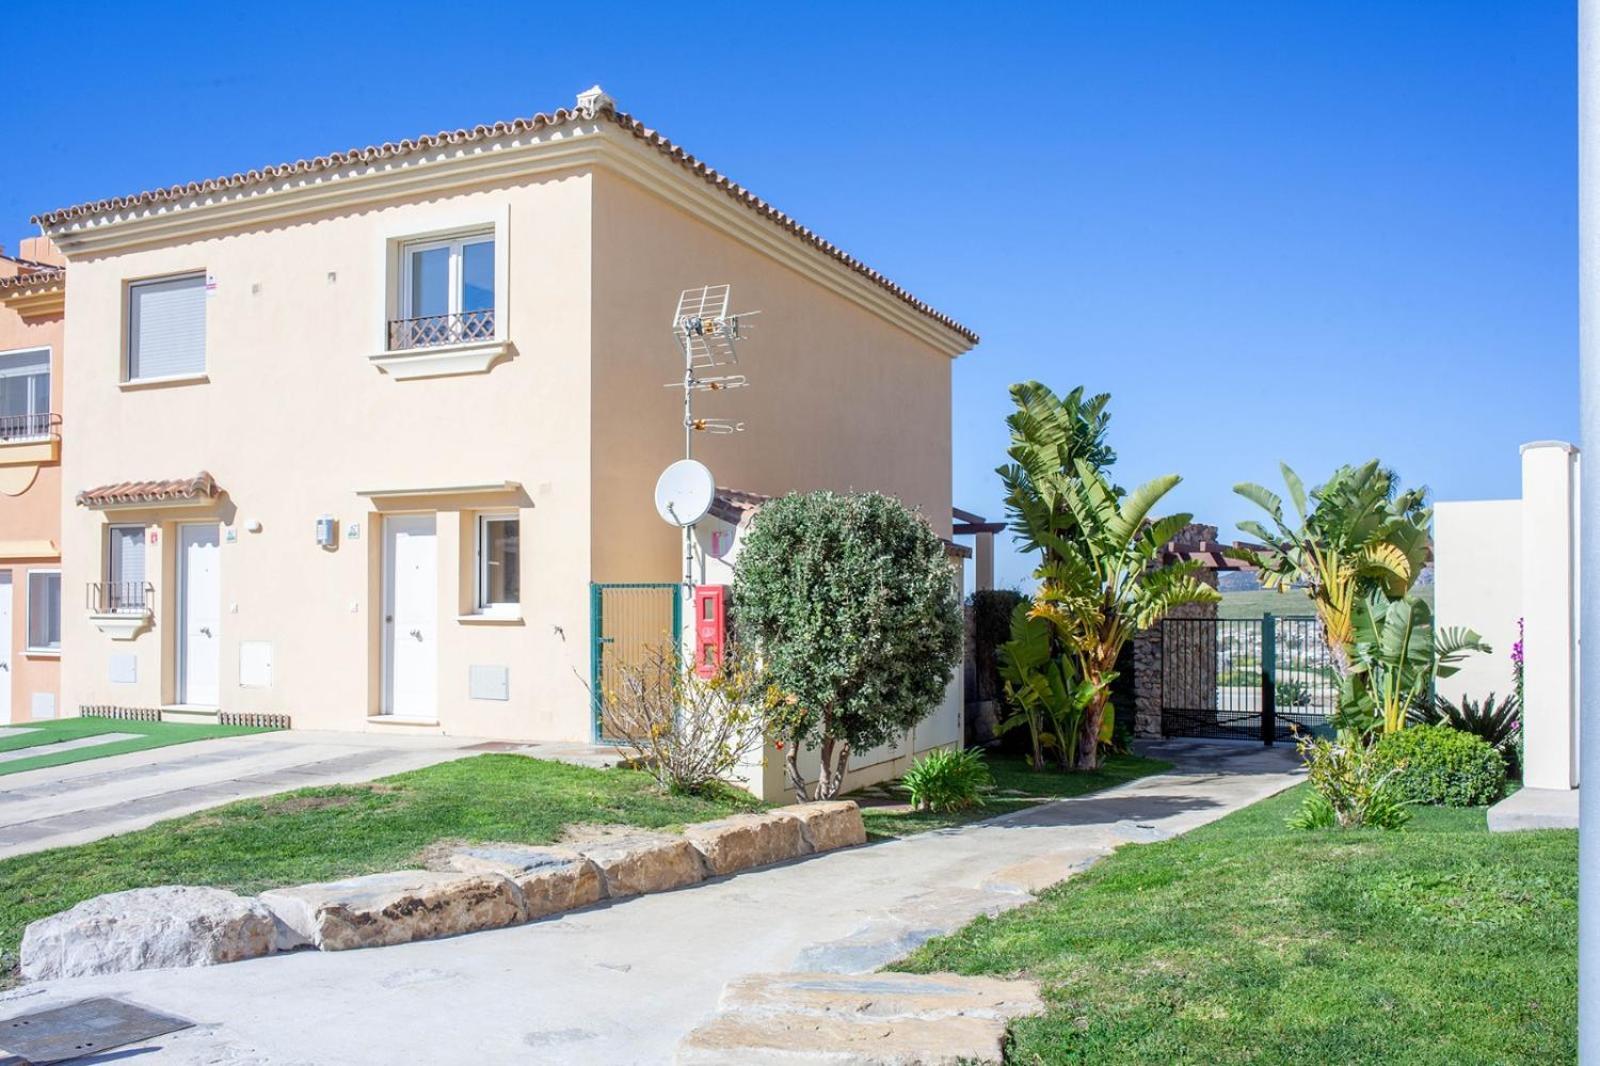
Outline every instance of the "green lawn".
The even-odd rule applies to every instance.
[[[246,727],[130,721],[92,717],[77,717],[35,722],[22,726],[0,728],[0,752],[38,748],[37,754],[0,762],[0,775],[4,775],[195,741],[265,731],[258,728]],[[51,747],[62,742],[109,733],[139,734],[139,737],[53,752]]]
[[[243,892],[413,866],[425,848],[442,840],[550,843],[569,825],[582,822],[662,828],[761,806],[749,795],[729,793],[714,800],[659,795],[647,774],[617,769],[602,771],[511,755],[478,755],[361,785],[306,789],[224,806],[93,843],[0,860],[0,981],[14,976],[17,946],[26,923],[104,892],[168,884],[215,885]]]
[[[1171,841],[1124,848],[1075,879],[1048,891],[1035,903],[928,944],[904,964],[906,969],[1030,975],[1044,982],[1049,1013],[1016,1024],[1008,1063],[1287,1063],[1550,1064],[1576,1061],[1576,832],[1487,833],[1483,810],[1422,809],[1404,832],[1292,832],[1282,824],[1303,795],[1304,785]]]
[[[1112,755],[1104,763],[1101,770],[1090,773],[1070,773],[1052,770],[1033,771],[1023,757],[990,755],[986,760],[996,785],[984,806],[947,814],[870,807],[863,798],[863,816],[870,837],[900,837],[932,829],[944,828],[1000,815],[1055,798],[1076,796],[1106,788],[1170,769],[1171,763],[1132,755]],[[909,799],[897,781],[886,788],[889,795],[903,803]]]

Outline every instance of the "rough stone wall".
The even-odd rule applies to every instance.
[[[1183,667],[1172,672],[1183,683],[1183,690],[1168,693],[1174,703],[1195,710],[1216,709],[1217,660],[1214,627],[1173,627],[1166,632],[1171,645],[1164,645],[1163,627],[1158,625],[1134,637],[1135,703],[1135,731],[1138,736],[1158,737],[1162,734],[1161,716],[1164,665],[1168,656],[1180,657]],[[1179,545],[1196,545],[1217,539],[1218,527],[1190,523],[1174,539]],[[1168,617],[1215,619],[1215,604],[1187,605],[1176,609]],[[1211,570],[1200,570],[1196,577],[1213,587],[1217,587],[1217,573]]]

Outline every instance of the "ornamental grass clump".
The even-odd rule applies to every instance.
[[[908,790],[912,804],[916,810],[948,813],[984,805],[984,795],[993,785],[992,776],[979,751],[975,749],[941,749],[929,753],[915,763],[902,778],[902,784]]]
[[[1295,829],[1358,828],[1401,829],[1412,818],[1397,783],[1399,767],[1380,764],[1373,756],[1371,746],[1357,734],[1347,731],[1332,741],[1303,733],[1296,743],[1306,767],[1311,788],[1300,811],[1288,819],[1288,826]]]

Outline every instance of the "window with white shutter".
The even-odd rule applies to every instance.
[[[205,275],[196,274],[136,283],[129,285],[129,333],[127,357],[127,381],[133,381],[202,374],[205,370]]]

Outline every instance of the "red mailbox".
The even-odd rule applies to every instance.
[[[703,678],[713,677],[721,666],[725,649],[727,629],[726,623],[727,585],[701,585],[695,587],[693,598],[696,673]]]

